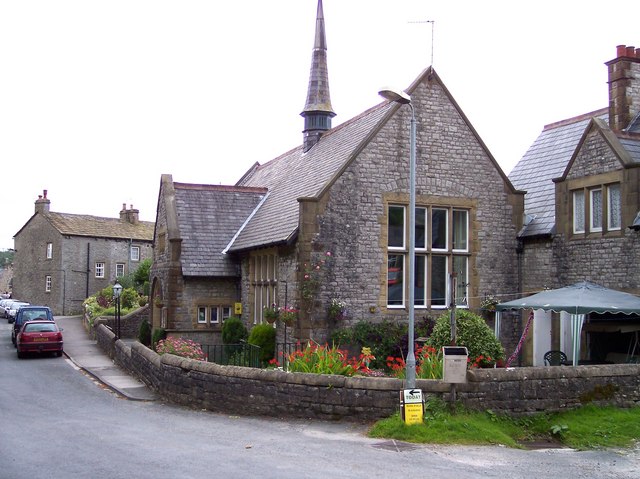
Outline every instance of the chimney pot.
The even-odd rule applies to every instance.
[[[631,46],[628,46],[626,49],[626,56],[633,58],[635,57],[635,47]]]
[[[44,189],[43,191],[43,195],[46,200],[47,196],[48,190]]]
[[[615,56],[620,57],[625,56],[626,50],[626,45],[619,45],[615,48],[617,49],[617,55]]]

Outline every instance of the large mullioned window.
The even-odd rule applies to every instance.
[[[619,183],[605,185],[598,185],[582,189],[572,191],[573,211],[572,221],[574,234],[595,233],[610,231],[620,231],[622,214],[621,207],[621,191]]]
[[[251,285],[253,294],[253,321],[255,325],[263,322],[263,312],[265,307],[269,307],[277,302],[277,294],[278,279],[277,275],[278,269],[277,265],[278,261],[278,256],[274,253],[266,253],[262,254],[257,254],[251,257],[250,268]]]
[[[415,265],[414,306],[418,308],[447,308],[451,301],[451,285],[455,284],[455,301],[457,306],[466,306],[468,285],[469,241],[469,212],[465,209],[438,206],[424,207],[420,206],[415,209]],[[389,308],[406,308],[409,291],[407,287],[409,272],[408,246],[409,229],[408,206],[393,203],[388,209],[387,280],[387,304]],[[455,282],[451,282],[452,273],[455,273]]]

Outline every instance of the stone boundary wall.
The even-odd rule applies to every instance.
[[[230,414],[323,419],[342,419],[352,421],[370,421],[387,417],[400,410],[399,392],[403,389],[403,381],[395,378],[370,378],[296,373],[221,365],[182,358],[169,354],[159,355],[137,342],[129,345],[122,341],[116,341],[112,332],[103,325],[97,325],[96,332],[98,345],[121,367],[143,381],[165,400],[176,404]],[[470,408],[518,415],[566,410],[590,402],[628,407],[640,404],[640,365],[633,364],[569,367],[529,367],[506,369],[483,369],[467,371],[467,383],[454,385],[437,380],[417,380],[416,385],[426,397],[437,396],[449,401],[454,386],[456,399]]]

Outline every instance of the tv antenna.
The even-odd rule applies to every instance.
[[[431,24],[431,66],[433,66],[434,62],[434,31],[435,21],[433,20],[424,20],[420,21],[411,21],[407,23],[416,24]]]

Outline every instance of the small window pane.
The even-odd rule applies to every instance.
[[[132,246],[130,252],[131,254],[131,258],[129,258],[133,261],[139,261],[140,257],[140,250],[138,246]]]
[[[220,309],[222,309],[222,318],[223,322],[230,317],[231,317],[231,313],[232,309],[230,306],[224,306]]]
[[[49,275],[48,274],[45,278],[45,291],[47,292],[51,292],[52,282],[52,277]]]
[[[455,301],[456,305],[465,307],[468,305],[467,298],[467,292],[468,274],[467,272],[468,258],[464,256],[453,256],[453,270],[456,274],[456,292]]]
[[[432,249],[445,250],[447,249],[447,220],[448,214],[447,210],[441,209],[432,209]]]
[[[468,251],[468,215],[466,210],[453,210],[453,249],[460,251]]]
[[[125,274],[125,265],[122,263],[117,263],[116,266],[116,277],[123,277]]]
[[[590,215],[590,231],[601,231],[603,223],[602,220],[602,189],[595,189],[590,191],[591,204]]]
[[[46,252],[46,258],[48,259],[52,259],[52,252],[53,244],[51,243],[47,243]]]
[[[218,311],[218,307],[211,307],[210,310],[210,322],[213,323],[217,323],[219,322]]]
[[[445,307],[447,304],[447,297],[446,293],[447,289],[446,282],[447,284],[447,257],[434,255],[432,259],[431,288],[431,303],[432,307]]]
[[[621,229],[621,201],[620,184],[608,186],[608,230],[617,230]]]
[[[426,208],[415,208],[415,249],[426,249]]]
[[[584,191],[580,190],[573,193],[573,229],[574,233],[585,233],[585,210]]]
[[[404,283],[403,279],[404,275],[404,255],[389,255],[388,264],[388,306],[401,306],[405,303],[403,301],[404,295]]]
[[[417,255],[415,258],[415,278],[414,301],[414,305],[422,307],[426,306],[426,256],[422,255]]]
[[[206,324],[206,308],[204,307],[198,307],[198,323],[201,324]]]
[[[405,220],[404,216],[405,208],[401,206],[389,206],[388,225],[388,247],[400,248],[404,248],[404,241],[405,229],[404,224]]]

